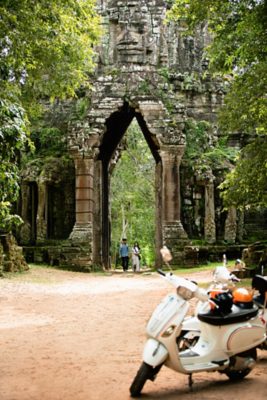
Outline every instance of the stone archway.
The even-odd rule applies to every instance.
[[[110,227],[108,219],[110,164],[114,163],[120,151],[120,142],[132,120],[136,118],[156,162],[156,189],[157,231],[156,235],[157,263],[160,263],[159,247],[164,243],[171,249],[175,264],[184,264],[183,249],[188,242],[181,218],[192,239],[195,231],[197,239],[202,234],[209,243],[216,243],[225,227],[225,239],[232,242],[237,236],[241,237],[244,216],[237,221],[236,213],[232,209],[225,223],[221,217],[220,204],[217,199],[219,178],[218,171],[211,171],[215,179],[205,181],[201,184],[203,190],[199,190],[197,176],[189,172],[190,177],[183,176],[182,191],[180,187],[180,166],[186,143],[186,120],[209,122],[211,143],[216,143],[220,136],[217,126],[217,111],[223,105],[224,85],[222,80],[212,78],[207,70],[208,61],[203,50],[210,40],[207,27],[201,24],[190,38],[184,36],[184,23],[165,23],[165,17],[170,4],[164,0],[134,0],[129,1],[103,0],[96,2],[101,19],[104,35],[96,50],[97,60],[94,74],[90,77],[91,89],[81,88],[78,94],[88,107],[81,115],[72,114],[69,102],[64,103],[65,112],[70,114],[70,124],[66,134],[69,152],[73,159],[72,166],[59,168],[51,181],[50,173],[28,179],[33,174],[31,165],[23,178],[22,197],[22,211],[24,222],[22,232],[25,243],[34,242],[41,245],[50,236],[65,239],[71,230],[70,238],[54,251],[59,265],[91,271],[94,264],[109,266],[109,256]],[[64,232],[57,235],[53,212],[59,208],[64,211],[64,205],[57,195],[57,201],[49,194],[49,185],[63,181],[68,185],[63,190],[64,202],[70,216],[62,215],[57,225],[65,226]],[[75,222],[73,227],[74,212],[73,163],[75,164]],[[233,141],[235,147],[241,145],[234,134]],[[29,182],[36,182],[36,188],[29,188]],[[181,216],[180,194],[183,200],[183,208]],[[185,163],[182,170],[187,171]]]
[[[76,222],[70,238],[73,243],[89,243],[89,262],[102,265],[107,268],[109,267],[110,228],[109,211],[110,164],[115,160],[120,149],[121,140],[132,120],[136,118],[153,156],[155,160],[156,176],[155,186],[156,190],[156,239],[157,263],[160,263],[159,250],[163,244],[170,246],[174,251],[180,240],[185,240],[187,236],[183,228],[180,217],[180,164],[184,149],[184,144],[180,142],[179,132],[177,132],[176,141],[167,141],[168,134],[161,135],[169,127],[164,125],[164,116],[166,112],[161,102],[150,99],[139,100],[131,103],[118,101],[116,108],[110,110],[109,115],[105,120],[104,128],[96,135],[88,135],[83,131],[79,133],[74,130],[70,138],[70,144],[76,168]],[[96,114],[96,109],[90,111],[91,116]],[[103,107],[103,103],[98,106],[97,112],[100,112],[99,108]]]
[[[114,112],[108,119],[106,125],[107,129],[103,137],[103,139],[99,149],[98,159],[101,163],[101,174],[100,179],[102,183],[102,202],[100,205],[100,213],[96,214],[97,215],[102,216],[102,221],[96,221],[96,226],[100,224],[102,228],[102,239],[97,242],[102,241],[102,252],[98,250],[95,254],[95,259],[97,262],[101,261],[105,265],[109,265],[109,260],[110,232],[111,228],[109,218],[109,200],[110,178],[111,178],[110,169],[111,162],[116,158],[116,153],[120,153],[120,143],[127,129],[134,118],[136,119],[149,147],[155,161],[155,168],[157,172],[155,175],[156,197],[156,220],[158,223],[156,226],[156,236],[155,241],[158,248],[162,242],[161,228],[159,229],[161,218],[161,200],[160,181],[162,165],[159,152],[160,146],[156,139],[153,140],[142,115],[138,109],[137,110],[125,103],[120,111]],[[99,260],[100,253],[103,253],[103,259]]]

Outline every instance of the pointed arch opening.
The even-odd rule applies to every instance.
[[[99,215],[101,220],[101,225],[99,235],[99,239],[101,239],[101,246],[96,243],[95,250],[95,258],[101,257],[101,262],[105,267],[109,267],[116,262],[116,242],[118,242],[122,235],[127,236],[131,242],[136,240],[143,243],[142,238],[138,239],[142,235],[141,228],[142,224],[151,225],[150,238],[153,231],[153,242],[147,243],[147,250],[146,263],[152,262],[151,251],[151,246],[156,247],[161,239],[159,226],[161,216],[159,210],[160,198],[160,192],[157,188],[161,173],[157,173],[158,169],[161,168],[161,160],[159,154],[159,146],[155,139],[151,134],[143,117],[139,111],[125,103],[122,109],[112,114],[106,122],[106,130],[99,148],[99,153],[98,157],[99,165],[101,188],[100,192],[101,194]],[[120,210],[127,218],[126,232],[121,228],[121,232],[116,231],[114,221],[116,217],[114,210],[116,205],[112,208],[111,203],[114,199],[114,187],[111,187],[113,180],[115,169],[117,174],[123,159],[122,155],[132,145],[135,140],[139,143],[147,159],[145,165],[145,160],[138,158],[134,162],[139,164],[135,172],[128,171],[129,174],[134,173],[133,180],[134,186],[138,185],[138,175],[136,171],[140,170],[140,174],[139,178],[151,180],[148,185],[150,193],[153,199],[153,203],[150,207],[150,212],[146,216],[134,214],[134,207],[138,208],[135,203],[141,201],[142,195],[146,196],[145,191],[139,188],[140,192],[127,188],[127,193],[120,193],[123,198],[123,194],[129,197],[124,204],[121,201],[120,206],[125,206],[124,210]],[[141,173],[149,164],[152,166],[153,171],[149,170],[149,174]],[[148,218],[149,220],[145,222],[141,218]],[[119,194],[115,200],[119,202]],[[134,144],[138,153],[137,143]],[[149,236],[147,231],[144,238]],[[121,214],[119,218],[123,218]]]

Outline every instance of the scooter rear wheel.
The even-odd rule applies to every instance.
[[[251,372],[252,368],[248,367],[241,369],[238,370],[234,369],[234,365],[233,368],[230,367],[230,369],[226,371],[225,372],[229,379],[233,381],[238,381],[242,379],[246,376]],[[254,360],[256,363],[257,357],[257,352],[256,347],[245,352],[238,354],[237,356],[246,358],[250,358]],[[233,357],[233,362],[235,359],[235,357]]]
[[[143,362],[140,367],[134,379],[130,388],[131,397],[139,397],[143,388],[145,383],[148,379],[153,381],[154,380],[162,365],[160,365],[154,368],[146,363],[144,362]]]
[[[263,350],[267,350],[267,339],[258,347]]]

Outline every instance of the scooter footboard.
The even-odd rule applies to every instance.
[[[149,338],[146,343],[144,348],[143,355],[143,361],[148,364],[152,366],[154,368],[159,365],[163,363],[167,359],[168,355],[168,351],[167,351],[166,347],[156,340],[152,338]]]

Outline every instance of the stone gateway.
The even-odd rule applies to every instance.
[[[90,270],[92,265],[101,265],[106,268],[110,267],[110,248],[109,191],[111,171],[122,150],[121,141],[131,122],[136,119],[155,160],[156,241],[157,265],[161,263],[160,248],[165,245],[172,250],[174,264],[184,262],[185,247],[190,244],[190,237],[197,234],[211,244],[217,243],[218,232],[230,242],[235,243],[238,231],[238,220],[236,210],[231,210],[229,215],[218,216],[215,203],[218,193],[217,171],[209,170],[200,176],[194,176],[188,182],[183,177],[182,161],[187,141],[185,123],[190,119],[209,122],[211,140],[216,141],[219,135],[216,122],[216,114],[223,101],[224,89],[222,80],[213,80],[207,71],[208,60],[204,57],[203,48],[210,41],[206,26],[200,26],[193,37],[184,36],[184,25],[164,22],[169,2],[161,0],[129,0],[117,1],[98,0],[98,10],[102,17],[103,39],[96,52],[98,58],[93,82],[94,90],[88,94],[90,104],[84,118],[70,123],[67,134],[67,145],[74,164],[75,192],[73,202],[68,198],[68,205],[63,199],[57,206],[66,210],[75,209],[74,217],[69,217],[65,231],[69,237],[57,236],[65,241],[60,250],[48,249],[48,260],[52,263],[55,258],[60,265],[73,265]],[[36,182],[23,181],[22,208],[24,212],[24,230],[31,240],[34,236],[37,243],[42,243],[48,238],[53,218],[48,221],[47,212],[49,208],[48,181],[40,180]],[[30,184],[36,214],[27,221],[29,202],[25,205]],[[240,146],[240,141],[233,139],[233,145]],[[64,185],[71,185],[69,176]],[[195,215],[189,220],[186,215],[191,213]]]

